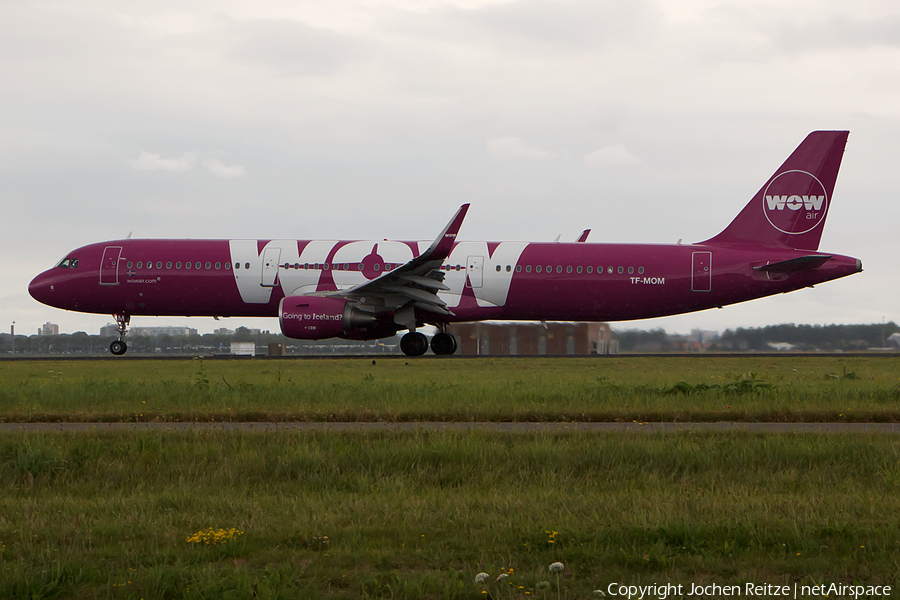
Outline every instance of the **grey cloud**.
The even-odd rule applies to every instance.
[[[771,43],[776,48],[790,53],[827,49],[862,49],[876,47],[889,47],[900,48],[900,15],[875,18],[861,18],[848,15],[836,15],[825,19],[811,19],[800,23],[783,21],[772,28]]]
[[[365,58],[368,42],[360,38],[314,27],[292,19],[254,19],[250,20],[231,20],[223,30],[212,35],[223,36],[226,56],[239,61],[274,69],[287,75],[327,74],[355,61]]]

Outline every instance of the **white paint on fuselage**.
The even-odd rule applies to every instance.
[[[279,269],[276,283],[280,286],[285,296],[300,295],[316,292],[322,273],[321,264],[328,262],[331,275],[337,289],[342,291],[370,281],[359,267],[376,246],[381,265],[388,263],[394,268],[415,258],[410,246],[403,242],[378,240],[349,242],[337,249],[329,260],[338,240],[314,240],[307,243],[299,253],[297,240],[271,240],[260,253],[257,240],[230,240],[229,245],[232,262],[241,266],[232,270],[242,299],[245,303],[264,304],[271,300],[272,287],[263,287],[263,261],[269,249],[280,248],[280,264],[319,265],[321,268]],[[466,286],[468,271],[467,258],[484,257],[482,286],[472,288],[478,307],[505,306],[515,268],[527,242],[500,242],[491,256],[486,242],[458,242],[444,263],[451,268],[446,269],[444,282],[451,290],[438,293],[439,297],[451,308],[459,305]],[[432,242],[417,242],[418,253],[424,252]]]

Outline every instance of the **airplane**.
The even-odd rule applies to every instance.
[[[713,237],[695,244],[613,244],[587,242],[588,229],[574,242],[459,241],[458,235],[470,204],[463,204],[434,241],[248,240],[123,239],[92,244],[74,250],[30,283],[28,292],[39,302],[65,310],[114,315],[120,337],[109,346],[116,356],[126,353],[125,335],[132,316],[278,317],[283,335],[296,339],[315,340],[338,337],[355,340],[385,339],[406,330],[399,344],[404,355],[421,356],[430,347],[437,356],[455,354],[458,342],[446,331],[450,323],[490,320],[624,321],[699,311],[804,288],[863,271],[860,259],[817,251],[849,131],[811,132],[725,229]],[[438,329],[430,341],[419,329],[428,324]]]

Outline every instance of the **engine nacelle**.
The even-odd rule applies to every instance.
[[[292,296],[282,299],[279,311],[279,315],[281,330],[286,337],[297,339],[317,340],[343,336],[346,331],[366,326],[375,322],[375,316],[354,307],[344,299],[310,296]]]

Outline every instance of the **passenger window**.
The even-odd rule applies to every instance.
[[[221,268],[221,264],[220,262],[216,262],[215,265],[215,269],[218,270]]]
[[[205,269],[209,270],[211,268],[211,264],[210,262],[206,262],[205,265]]]
[[[588,266],[587,269],[587,273],[590,274],[593,272],[593,268],[592,266]]]
[[[250,269],[250,264],[251,263],[247,262],[246,261],[244,269],[245,268],[246,269]]]
[[[343,269],[344,270],[350,270],[350,267],[349,263],[345,263]]]
[[[522,269],[521,265],[516,265],[516,272],[519,273],[520,273]]]
[[[374,270],[376,271],[380,271],[381,264],[379,263],[375,263],[374,266]]]
[[[177,261],[175,266],[176,270],[180,270],[182,267],[182,263],[179,261]]]
[[[501,265],[497,265],[496,267],[496,271],[499,272],[501,271]]]
[[[509,265],[506,266],[506,271],[509,272],[511,272],[511,266]]]
[[[561,265],[557,265],[556,270],[557,273],[561,273],[562,271],[562,267]]]
[[[619,266],[617,270],[618,275],[619,274],[622,274],[624,271],[624,267],[620,266]]]
[[[643,267],[639,267],[638,272],[639,274],[643,274],[644,273],[644,269]]]
[[[531,273],[532,269],[532,266],[530,265],[526,265],[526,273]]]
[[[548,265],[546,268],[546,272],[549,273],[553,272],[552,271],[552,266]]]
[[[231,269],[231,264],[230,262],[226,262],[224,267],[226,271]]]
[[[573,269],[572,266],[567,266],[566,268],[566,272],[568,273],[572,273]]]
[[[170,261],[169,260],[166,264],[166,268],[167,270],[171,270],[172,268],[172,262]]]
[[[142,269],[143,267],[143,263],[142,261],[138,261],[136,267],[138,269]]]
[[[132,261],[128,261],[126,266],[127,266],[128,269],[132,269],[133,267],[133,263]]]
[[[201,270],[201,262],[197,261],[199,262],[195,262],[195,268],[199,270],[200,268]]]
[[[629,274],[633,274],[634,272],[634,267],[630,267],[632,266],[628,267],[628,272]]]
[[[192,263],[188,262],[185,263],[185,268],[189,270],[192,268]]]
[[[578,266],[576,270],[578,274],[581,274],[582,272],[582,267],[580,266]]]
[[[608,274],[612,274],[613,272],[613,267],[611,266],[610,265],[607,269]]]
[[[161,261],[157,261],[156,266],[157,270],[161,270],[162,268],[163,263]]]
[[[542,272],[542,267],[541,265],[537,265],[535,269],[537,274]]]

